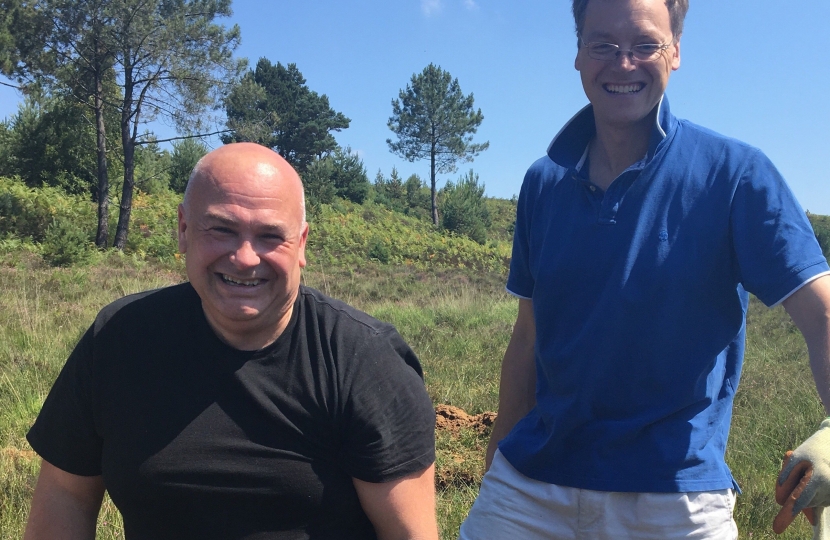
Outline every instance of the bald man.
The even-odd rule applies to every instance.
[[[296,172],[277,154],[259,145],[240,143],[222,147],[205,156],[195,167],[178,213],[179,248],[186,256],[187,283],[125,297],[104,308],[69,357],[27,438],[43,460],[26,531],[25,539],[92,539],[105,489],[123,515],[126,539],[438,539],[434,507],[434,413],[423,384],[419,361],[393,327],[300,284],[308,226],[304,218],[303,186]]]

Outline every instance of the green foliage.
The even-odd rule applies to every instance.
[[[52,266],[68,266],[85,263],[89,259],[93,246],[91,235],[81,229],[64,217],[56,217],[45,231],[41,253],[44,259]]]
[[[219,103],[229,85],[241,74],[246,61],[233,59],[233,52],[241,42],[239,26],[226,27],[218,20],[232,15],[230,0],[181,0],[174,2],[159,0],[149,0],[138,5],[130,0],[113,0],[104,7],[112,18],[104,19],[106,43],[119,61],[113,65],[124,93],[118,108],[135,125],[163,116],[168,117],[181,129],[187,132],[197,132],[205,121],[200,114]],[[70,3],[72,10],[89,10],[88,2],[76,0]],[[140,58],[141,62],[133,62],[132,58]]]
[[[337,191],[332,180],[334,173],[334,164],[332,159],[328,157],[312,162],[305,172],[301,173],[301,177],[304,185],[306,200],[306,204],[310,213],[316,214],[321,204],[331,204],[337,195]]]
[[[416,173],[409,176],[404,184],[406,195],[407,208],[405,214],[422,217],[426,219],[430,219],[431,200],[430,189],[420,178]]]
[[[447,230],[466,235],[480,244],[485,244],[487,237],[487,230],[492,224],[488,207],[485,202],[484,195],[485,185],[477,183],[480,177],[471,170],[460,178],[457,184],[449,181],[442,191],[440,200],[441,218],[442,227]]]
[[[830,257],[830,216],[826,216],[811,214],[808,213],[808,217],[810,221],[817,239],[825,257]]]
[[[233,59],[233,52],[240,43],[240,32],[238,26],[226,28],[216,20],[231,15],[230,0],[180,0],[176,2],[149,0],[136,7],[131,0],[112,1],[113,23],[108,29],[109,41],[119,62],[114,63],[124,96],[118,107],[122,117],[122,138],[124,154],[124,178],[118,223],[113,245],[120,250],[126,247],[131,216],[134,178],[132,157],[133,149],[138,142],[135,135],[141,122],[147,122],[161,116],[171,119],[180,131],[191,133],[199,132],[205,125],[202,113],[219,103],[229,85],[241,74],[246,61]]]
[[[397,169],[393,167],[389,178],[384,177],[383,173],[379,170],[376,175],[373,187],[374,194],[373,201],[394,211],[407,215],[429,220],[431,207],[430,190],[421,180],[417,174],[413,174],[404,181],[400,177]]]
[[[40,244],[45,257],[63,262],[61,250],[76,251],[80,255],[76,247],[91,239],[96,227],[96,206],[84,197],[70,195],[57,188],[46,187],[37,189],[28,188],[20,181],[0,177],[0,235],[21,238],[28,238]],[[125,249],[130,253],[143,257],[147,256],[172,260],[177,254],[177,237],[176,208],[182,197],[166,189],[154,195],[139,193],[134,200],[134,211],[130,237]],[[67,246],[60,246],[65,237]],[[79,257],[76,262],[82,262],[85,257]]]
[[[167,190],[154,194],[138,193],[133,201],[132,219],[130,225],[130,234],[125,248],[127,252],[136,254],[141,257],[147,256],[162,259],[171,259],[177,257],[178,252],[177,233],[177,208],[182,199],[180,195]]]
[[[473,143],[473,136],[483,120],[481,109],[475,110],[473,94],[463,95],[458,80],[452,78],[448,72],[431,63],[419,74],[414,74],[406,89],[399,92],[399,98],[392,101],[393,113],[388,122],[388,127],[397,135],[397,140],[387,139],[390,151],[410,161],[430,158],[430,179],[432,199],[432,218],[434,224],[438,225],[436,190],[436,172],[454,172],[458,161],[471,161],[477,155],[489,147],[489,142]]]
[[[167,190],[170,184],[171,157],[168,151],[160,149],[159,145],[154,141],[136,147],[135,158],[135,187],[142,192],[155,194]]]
[[[368,245],[368,255],[370,259],[374,259],[381,263],[385,264],[389,263],[391,256],[391,250],[390,246],[391,242],[381,236],[376,236],[371,239]]]
[[[14,161],[15,157],[13,145],[15,144],[12,122],[8,120],[0,121],[0,176],[14,176]]]
[[[67,194],[61,189],[47,186],[39,189],[28,188],[22,181],[0,177],[0,234],[32,239],[37,242],[42,242],[46,235],[47,230],[56,218],[61,218],[72,224],[77,229],[88,233],[95,230],[96,217],[93,205],[86,198]]]
[[[398,174],[397,168],[393,167],[390,178],[386,179],[380,170],[377,172],[373,186],[374,190],[374,201],[385,206],[394,211],[405,213],[408,207],[405,184]]]
[[[492,198],[487,197],[485,200],[491,220],[491,225],[488,230],[488,238],[500,241],[512,242],[515,226],[517,207],[517,198],[508,199]]]
[[[123,177],[119,216],[114,245],[121,250],[126,245],[135,179],[135,148],[142,142],[137,137],[140,125],[163,116],[170,119],[180,131],[195,132],[211,121],[202,114],[219,101],[229,83],[241,74],[246,61],[234,59],[232,53],[240,42],[239,27],[226,28],[215,19],[231,16],[230,0],[150,0],[138,3],[131,0],[46,0],[25,4],[31,8],[33,21],[44,22],[14,28],[15,50],[14,74],[29,82],[38,81],[54,95],[71,95],[94,109],[96,134],[106,131],[102,112],[115,110],[120,118],[117,125],[123,152]],[[99,166],[101,217],[108,216],[107,175]],[[104,247],[106,227],[102,220],[96,242]],[[161,182],[154,182],[155,175],[147,175],[151,180],[148,189],[159,190]],[[117,99],[105,90],[108,84],[116,88]],[[97,149],[99,157],[105,156],[101,145]]]
[[[338,147],[333,153],[313,162],[301,176],[304,184],[308,207],[312,209],[312,214],[316,213],[316,209],[322,204],[332,204],[337,196],[358,204],[363,203],[368,197],[371,187],[362,161],[357,153],[353,153],[349,147],[342,149]]]
[[[220,136],[224,143],[239,142],[256,142],[270,147],[273,137],[273,133],[278,129],[279,117],[275,111],[267,110],[268,93],[265,88],[256,81],[255,71],[248,71],[232,89],[223,101],[227,117],[227,128],[234,132]]]
[[[191,173],[196,164],[208,151],[207,147],[200,141],[194,138],[190,138],[179,141],[173,142],[173,151],[171,156],[169,185],[172,190],[178,193],[183,193],[186,187]]]
[[[95,129],[87,114],[88,110],[72,98],[47,97],[38,91],[28,96],[0,135],[0,174],[7,176],[20,176],[30,187],[51,186],[59,187],[70,193],[93,195],[97,186],[95,153],[91,151],[95,146]]]
[[[488,246],[481,245],[464,236],[439,231],[423,220],[391,211],[379,205],[368,203],[360,206],[344,201],[337,205],[322,205],[309,233],[307,253],[310,267],[336,265],[361,265],[367,258],[386,259],[389,264],[408,266],[421,270],[455,268],[486,271],[502,274],[506,272],[510,246],[502,243]]]
[[[254,70],[250,72],[233,89],[224,102],[228,120],[228,127],[235,131],[232,135],[223,137],[223,142],[240,141],[253,141],[274,149],[298,170],[304,172],[317,159],[335,151],[337,144],[331,132],[348,128],[350,121],[347,117],[331,108],[327,96],[318,94],[307,87],[305,79],[295,64],[291,63],[285,66],[278,62],[275,66],[267,58],[260,58]]]
[[[14,23],[13,19],[16,10],[19,9],[20,0],[0,0],[0,74],[11,74],[16,63],[16,55],[15,41],[13,33]]]
[[[25,2],[21,0],[0,0],[0,74],[13,78],[19,77],[32,50],[43,46],[42,38],[47,28],[49,21],[38,12],[36,2]]]
[[[349,146],[344,149],[337,147],[330,158],[333,165],[333,174],[331,179],[337,195],[350,201],[359,204],[363,203],[366,199],[370,189],[370,185],[364,164],[357,153],[353,153]]]

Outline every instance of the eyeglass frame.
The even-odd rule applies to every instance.
[[[661,44],[651,43],[636,45],[624,51],[618,44],[607,42],[598,41],[590,42],[585,42],[582,36],[579,36],[579,40],[582,46],[587,49],[589,57],[595,60],[606,62],[616,61],[623,52],[628,57],[629,61],[646,62],[656,61],[662,52],[666,50],[676,42],[673,38],[670,42]],[[613,58],[598,58],[592,55],[590,46],[595,44],[607,45],[611,46],[615,49]],[[643,45],[657,46],[657,48],[648,59],[642,59],[635,56],[635,48]]]

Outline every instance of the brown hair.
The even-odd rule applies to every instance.
[[[665,4],[669,12],[673,37],[677,39],[681,36],[683,29],[683,23],[689,7],[688,0],[665,0]],[[577,35],[581,35],[584,25],[586,11],[589,0],[573,0],[572,9],[575,22]]]

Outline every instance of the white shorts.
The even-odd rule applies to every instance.
[[[497,450],[491,467],[484,477],[478,497],[460,530],[460,540],[562,540],[570,539],[612,540],[660,540],[679,539],[734,540],[738,538],[737,527],[732,516],[735,500],[734,490],[681,493],[627,493],[594,491],[560,486],[531,479],[521,474]]]

